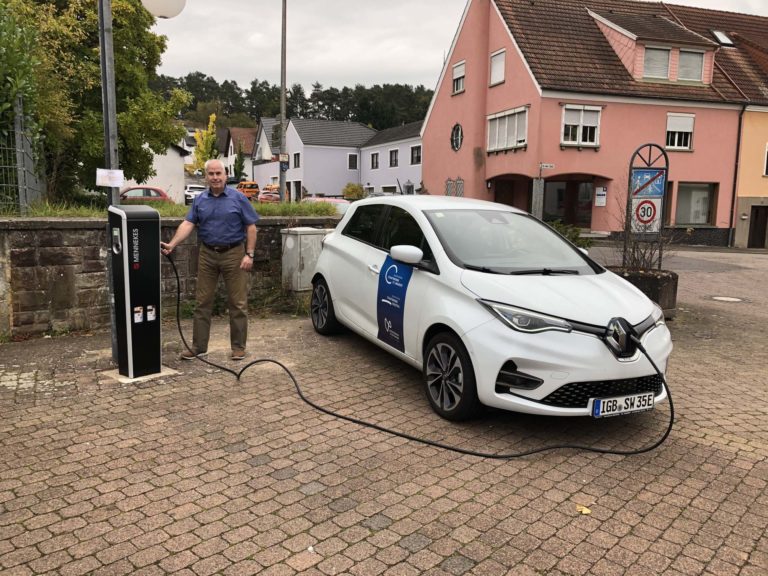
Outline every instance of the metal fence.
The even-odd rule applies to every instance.
[[[22,101],[18,99],[15,106],[15,118],[12,126],[0,126],[0,213],[26,215],[30,204],[42,198],[43,194],[44,183],[39,176],[31,139],[29,133],[25,130]]]

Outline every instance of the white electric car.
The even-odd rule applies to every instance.
[[[667,397],[662,378],[673,345],[661,309],[631,284],[599,265],[554,230],[528,214],[510,206],[472,199],[423,195],[376,197],[354,202],[334,230],[325,237],[313,277],[311,317],[315,330],[323,335],[334,333],[342,324],[422,371],[427,397],[434,410],[445,419],[460,420],[474,416],[482,405],[532,414],[601,417],[648,410]]]

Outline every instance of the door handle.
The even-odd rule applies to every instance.
[[[369,264],[368,267],[369,271],[370,271],[375,274],[378,275],[380,274],[380,270],[378,266],[375,264]]]

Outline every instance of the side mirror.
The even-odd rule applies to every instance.
[[[391,257],[398,261],[413,265],[418,264],[423,258],[423,251],[419,248],[409,245],[396,245],[391,247],[390,252]]]

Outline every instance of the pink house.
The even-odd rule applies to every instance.
[[[737,159],[745,92],[719,62],[721,50],[732,50],[718,34],[687,29],[675,13],[675,5],[621,0],[468,0],[423,127],[423,183],[428,192],[482,198],[521,207],[548,221],[559,220],[596,233],[612,233],[623,229],[632,154],[645,144],[654,143],[668,155],[668,171],[659,221],[665,226],[685,228],[688,242],[728,245],[733,229]],[[709,11],[689,8],[696,14]]]

